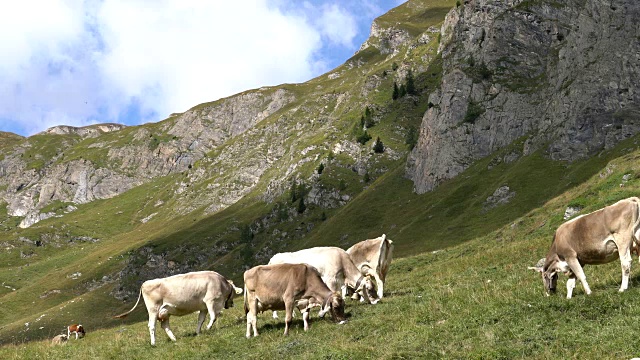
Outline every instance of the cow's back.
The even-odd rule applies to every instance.
[[[247,297],[259,299],[260,303],[268,305],[273,309],[279,310],[284,305],[282,297],[286,294],[293,296],[304,291],[307,286],[307,279],[309,268],[307,265],[299,263],[293,264],[284,264],[259,265],[244,272],[244,281]]]
[[[634,197],[621,200],[613,204],[588,214],[579,216],[560,225],[556,231],[550,252],[558,255],[562,258],[569,256],[576,256],[587,263],[595,263],[608,262],[613,258],[617,257],[617,247],[613,241],[614,237],[620,238],[620,234],[633,234],[638,226],[639,220],[640,199]]]
[[[383,280],[386,276],[391,260],[393,248],[391,241],[384,236],[373,239],[370,239],[359,242],[355,244],[348,249],[346,251],[355,265],[360,269],[363,265],[367,265],[380,273]]]
[[[200,271],[176,275],[160,279],[149,280],[142,284],[142,292],[155,300],[160,299],[165,303],[178,304],[187,307],[202,306],[202,301],[207,294],[211,297],[215,297],[224,296],[228,285],[226,279],[221,275],[213,271]]]

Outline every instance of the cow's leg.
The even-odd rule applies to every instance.
[[[208,301],[206,305],[210,318],[210,320],[207,326],[207,330],[210,330],[213,325],[217,319],[216,317],[216,313],[214,308],[213,301],[209,302]]]
[[[149,311],[149,319],[148,326],[150,334],[151,344],[153,346],[155,346],[155,327],[156,321],[158,314],[154,311]]]
[[[250,310],[246,315],[247,318],[246,323],[247,321],[246,332],[246,338],[248,338],[248,340],[251,336],[252,318],[252,314]]]
[[[591,290],[586,280],[586,276],[584,273],[583,268],[580,264],[578,260],[574,258],[571,258],[566,260],[568,265],[575,276],[582,284],[586,294],[589,295],[591,294]]]
[[[258,311],[257,306],[257,299],[251,299],[251,301],[248,301],[248,305],[247,320],[247,324],[246,337],[249,338],[251,337],[251,328],[253,331],[254,337],[258,336],[257,325],[257,315]]]
[[[571,299],[573,290],[575,288],[576,278],[574,274],[570,274],[566,284],[567,290],[567,299]]]
[[[172,341],[176,341],[176,338],[170,329],[169,325],[170,325],[169,317],[167,316],[165,319],[161,320],[161,328],[163,328],[168,336]]]
[[[278,319],[277,311],[273,311],[272,315],[273,319]]]
[[[196,330],[196,334],[199,334],[201,330],[201,328],[205,320],[206,316],[207,313],[203,310],[199,311],[197,326]]]
[[[628,288],[629,277],[632,260],[630,252],[629,246],[619,246],[618,248],[621,265],[622,275],[622,282],[619,291],[622,292]]]
[[[306,309],[308,310],[303,311],[302,316],[303,314],[304,331],[308,331],[309,327],[309,323],[308,322],[310,315],[310,310]]]
[[[293,302],[286,301],[285,304],[285,314],[286,312],[285,319],[285,328],[284,335],[288,335],[289,329],[289,327],[292,321],[292,315],[294,307],[294,306]]]

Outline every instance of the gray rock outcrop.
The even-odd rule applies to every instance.
[[[432,107],[424,114],[418,142],[408,159],[406,173],[414,183],[416,192],[423,193],[464,171],[471,163],[511,143],[519,137],[529,136],[522,151],[526,155],[543,147],[552,160],[571,161],[589,156],[600,150],[609,148],[640,131],[640,49],[638,19],[640,15],[640,3],[630,0],[613,3],[599,0],[556,2],[505,1],[483,0],[465,2],[464,6],[452,9],[442,27],[440,52],[443,59],[443,75],[441,87],[429,96]]]

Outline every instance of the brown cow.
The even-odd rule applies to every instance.
[[[72,324],[67,327],[67,338],[70,339],[72,334],[75,334],[76,340],[78,340],[78,338],[83,338],[86,334],[84,327],[80,324]]]
[[[619,258],[621,262],[622,274],[622,282],[619,292],[627,289],[630,270],[632,260],[630,251],[640,236],[640,200],[636,197],[631,197],[591,213],[577,217],[564,223],[556,230],[553,242],[546,258],[540,260],[536,266],[530,268],[541,273],[546,294],[555,293],[559,271],[569,276],[567,283],[567,298],[570,299],[575,286],[576,278],[580,280],[586,293],[590,295],[591,291],[582,267],[588,264],[600,264],[607,263]]]
[[[149,316],[149,321],[148,325],[151,339],[151,345],[155,345],[155,326],[156,320],[160,320],[161,326],[172,341],[177,341],[169,326],[169,315],[181,316],[199,311],[196,334],[200,333],[201,328],[208,312],[210,320],[207,326],[208,331],[212,326],[223,307],[226,309],[233,306],[233,293],[240,294],[243,290],[236,287],[233,283],[214,271],[200,271],[145,281],[141,287],[140,294],[136,303],[132,309],[125,313],[115,316],[117,318],[123,318],[133,311],[139,303],[141,297],[143,297]]]
[[[335,291],[341,291],[343,298],[347,293],[347,287],[353,292],[361,294],[368,303],[375,304],[378,302],[371,276],[364,276],[355,265],[346,251],[337,247],[315,247],[292,252],[278,253],[270,259],[269,264],[296,263],[305,263],[311,265],[320,273],[323,280],[330,290]]]
[[[393,246],[393,241],[389,239],[384,234],[378,238],[365,240],[355,244],[346,250],[353,262],[360,270],[363,275],[372,275],[376,281],[377,293],[378,300],[383,297],[383,290],[384,282],[386,278],[392,258]]]
[[[269,310],[286,310],[284,335],[288,335],[289,326],[291,322],[293,310],[295,306],[302,312],[305,332],[309,329],[308,321],[310,309],[315,306],[321,306],[322,315],[330,310],[333,319],[342,323],[346,322],[344,315],[344,301],[339,293],[331,291],[322,280],[318,271],[310,265],[304,264],[276,264],[272,265],[260,265],[248,270],[244,274],[245,291],[244,298],[244,307],[247,318],[247,326],[246,337],[250,338],[252,328],[254,337],[258,335],[257,328],[257,313]]]

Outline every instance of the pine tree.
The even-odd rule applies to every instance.
[[[251,265],[253,257],[252,240],[254,236],[250,226],[246,225],[241,228],[240,235],[240,243],[244,245],[241,249],[240,252],[241,257],[244,264]]]
[[[381,138],[377,137],[376,141],[373,147],[374,152],[377,153],[383,153],[384,151],[384,145],[380,139]]]
[[[408,94],[412,95],[416,95],[417,93],[415,86],[414,78],[411,70],[409,70],[406,77],[406,90]]]
[[[399,89],[399,97],[404,97],[407,93],[406,88],[404,84],[402,84]]]
[[[298,213],[302,214],[306,210],[306,206],[304,201],[304,197],[301,197],[299,201],[297,209]]]
[[[394,81],[392,97],[393,100],[397,100],[399,97],[399,91],[398,87],[397,82]]]
[[[295,179],[292,179],[290,190],[290,195],[291,203],[293,203],[298,199],[297,194],[297,185]]]
[[[366,128],[370,128],[374,126],[375,124],[373,120],[373,113],[368,106],[365,109],[364,119]]]
[[[317,172],[319,175],[322,174],[322,173],[324,169],[324,164],[322,163],[321,162],[317,169]]]

